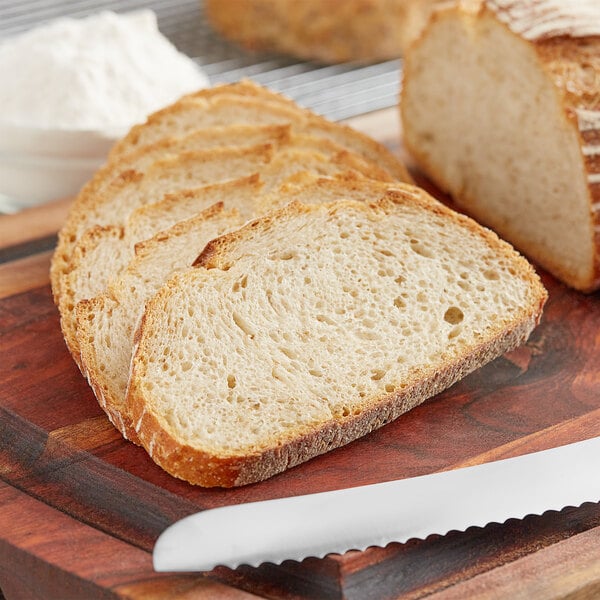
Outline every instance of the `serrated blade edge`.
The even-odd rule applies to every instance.
[[[600,500],[600,436],[592,439],[518,457],[412,478],[328,492],[244,504],[207,510],[182,519],[164,531],[155,544],[153,559],[156,571],[208,571],[221,564],[234,568],[242,564],[257,566],[264,562],[280,563],[287,559],[300,560],[309,556],[322,557],[329,554],[405,541],[413,538],[424,539],[433,533],[443,535],[452,530],[464,531],[471,526],[483,526],[529,515]]]

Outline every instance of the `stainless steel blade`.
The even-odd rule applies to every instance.
[[[309,556],[323,557],[327,554],[406,541],[412,538],[424,539],[431,534],[445,534],[449,531],[487,524],[582,504],[587,501],[600,502],[600,436],[587,440],[514,458],[429,475],[329,492],[251,503],[208,510],[185,518],[168,528],[159,538],[154,549],[154,568],[158,571],[206,571],[220,565],[235,567],[244,564],[256,566],[263,562],[279,563],[287,559],[300,560]]]

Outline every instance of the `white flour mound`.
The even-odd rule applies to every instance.
[[[34,127],[66,129],[87,129],[121,134],[136,123],[144,121],[148,114],[172,102],[182,95],[210,85],[208,79],[190,58],[181,53],[159,32],[155,14],[147,9],[126,15],[104,12],[82,19],[63,18],[3,41],[0,45],[0,119],[11,124]]]

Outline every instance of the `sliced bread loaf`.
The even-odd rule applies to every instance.
[[[91,299],[82,301],[77,305],[78,338],[81,355],[82,371],[86,376],[99,402],[111,421],[127,440],[137,441],[137,437],[124,406],[135,329],[148,299],[158,290],[168,277],[179,270],[189,267],[208,242],[219,235],[242,224],[240,216],[235,210],[224,211],[223,204],[219,203],[207,209],[192,219],[178,223],[169,229],[136,246],[135,256],[121,275],[112,284],[107,292]]]
[[[492,228],[543,267],[574,289],[591,292],[600,286],[600,5],[597,1],[511,0],[481,0],[439,11],[406,57],[401,106],[405,142],[427,175],[448,192],[465,211]]]
[[[145,124],[134,127],[126,137],[115,145],[107,164],[82,190],[74,202],[64,225],[59,233],[58,244],[51,263],[51,280],[54,297],[58,304],[62,290],[62,279],[79,236],[92,224],[87,217],[89,205],[95,203],[116,176],[130,169],[141,172],[159,157],[183,149],[189,151],[216,146],[219,137],[213,129],[218,127],[223,144],[228,136],[237,132],[231,127],[266,125],[292,127],[295,133],[330,140],[360,156],[400,181],[412,181],[403,164],[383,146],[370,138],[348,127],[333,123],[297,106],[291,100],[245,80],[237,84],[218,86],[185,97],[177,103],[150,116]],[[265,131],[265,135],[274,135],[276,143],[281,139],[281,130]],[[250,139],[239,138],[235,145],[249,145]],[[241,137],[245,133],[237,130]]]
[[[284,179],[301,171],[310,171],[322,175],[329,175],[357,167],[367,174],[375,173],[377,177],[391,179],[386,173],[328,141],[322,147],[331,152],[330,157],[312,150],[315,141],[309,136],[293,136],[288,142],[277,150],[270,145],[256,148],[226,148],[183,154],[158,161],[142,175],[136,174],[118,179],[94,205],[80,215],[99,223],[83,235],[77,243],[71,260],[63,272],[58,306],[61,317],[61,327],[67,346],[77,362],[79,353],[76,332],[75,307],[78,301],[95,296],[103,291],[108,277],[115,275],[116,267],[124,265],[133,245],[140,240],[125,234],[122,227],[130,213],[137,208],[160,200],[165,194],[193,186],[222,181],[260,171],[266,192],[282,183]],[[103,239],[109,240],[109,248],[103,248]]]
[[[194,218],[179,223],[135,247],[135,256],[119,276],[113,279],[105,292],[93,298],[86,289],[89,300],[80,301],[76,309],[76,332],[80,355],[80,366],[87,377],[99,401],[111,420],[126,438],[136,441],[137,437],[125,401],[125,395],[133,347],[133,335],[146,303],[164,282],[169,274],[186,266],[190,266],[215,234],[215,227],[233,230],[241,224],[238,211],[223,212],[221,203]],[[349,198],[374,200],[383,196],[393,187],[385,183],[373,181],[350,174],[344,174],[330,178],[321,178],[309,173],[300,173],[267,197],[314,203],[322,203]],[[171,206],[177,209],[186,202],[186,198],[179,200],[174,194],[169,200],[153,206],[151,224],[162,223],[162,219],[158,218],[160,205],[169,212]],[[225,184],[214,188],[228,188],[228,194],[221,195],[227,206],[239,203],[238,185]],[[274,207],[274,200],[258,201],[254,204],[259,212]],[[180,194],[190,196],[189,190]],[[120,272],[113,269],[112,276]]]
[[[109,157],[111,161],[138,148],[155,142],[163,138],[186,133],[196,129],[213,126],[221,126],[235,123],[290,124],[295,133],[326,137],[365,158],[378,164],[396,179],[403,181],[411,181],[410,176],[401,161],[382,145],[365,135],[349,127],[339,123],[333,123],[305,109],[287,104],[288,100],[281,101],[281,95],[266,90],[271,97],[258,99],[228,94],[220,94],[208,99],[185,97],[177,103],[150,116],[146,123],[136,126],[119,142],[113,148]]]
[[[316,206],[293,203],[208,244],[194,268],[174,275],[148,304],[137,337],[127,401],[139,439],[154,460],[173,475],[204,486],[234,486],[262,480],[380,427],[491,359],[523,342],[538,321],[547,295],[532,267],[493,233],[448,210],[416,188],[393,191],[373,204],[346,201]]]

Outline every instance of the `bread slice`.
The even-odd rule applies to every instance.
[[[100,403],[112,422],[127,439],[138,441],[126,404],[125,394],[133,348],[133,335],[146,303],[164,282],[167,276],[185,266],[191,266],[204,247],[215,235],[215,227],[221,228],[219,233],[239,227],[242,217],[237,209],[228,212],[223,210],[223,201],[191,219],[180,222],[151,239],[135,246],[135,255],[123,271],[113,270],[119,276],[112,279],[106,292],[94,297],[88,294],[89,300],[83,300],[76,306],[76,333],[80,354],[80,367],[87,377]],[[331,178],[321,178],[308,173],[300,173],[267,197],[314,203],[324,203],[347,198],[376,199],[383,196],[395,186],[345,173]],[[228,206],[240,201],[237,189],[250,191],[249,182],[212,186],[223,189],[222,198]],[[190,191],[179,194],[186,197],[178,201],[176,195],[152,207],[153,218],[150,223],[161,223],[159,206],[169,212],[170,207],[177,209],[189,199]],[[275,204],[266,200],[255,202],[258,212],[272,208]],[[147,220],[144,211],[140,210],[138,217]],[[203,195],[200,189],[196,195]]]
[[[242,224],[241,216],[234,210],[223,210],[223,203],[218,203],[189,220],[178,223],[135,247],[135,256],[121,275],[113,283],[107,292],[91,299],[82,301],[77,305],[78,338],[81,354],[82,371],[86,376],[99,402],[111,421],[127,440],[137,441],[137,437],[123,405],[125,400],[133,342],[133,335],[147,300],[158,290],[168,277],[179,270],[189,267],[208,242],[219,235]]]
[[[134,127],[124,139],[117,143],[111,152],[107,165],[97,173],[78,195],[58,236],[58,245],[51,262],[51,281],[54,298],[57,305],[62,293],[63,276],[69,268],[70,259],[79,236],[92,224],[87,217],[89,204],[93,205],[116,176],[131,170],[141,173],[158,158],[181,150],[192,151],[217,145],[229,141],[226,136],[238,133],[241,137],[235,145],[249,145],[251,141],[243,130],[231,128],[268,126],[291,127],[296,134],[330,140],[351,151],[401,181],[412,181],[404,165],[387,149],[370,138],[348,127],[333,123],[297,106],[293,101],[247,80],[234,84],[216,86],[185,97],[177,103],[150,116],[145,124]],[[275,144],[281,141],[281,129],[262,132],[273,136]],[[215,127],[221,132],[215,135]]]
[[[203,486],[234,486],[259,481],[359,437],[392,420],[486,362],[525,341],[539,319],[547,295],[532,267],[505,242],[465,217],[453,213],[416,188],[391,192],[373,204],[350,201],[308,206],[295,202],[208,244],[194,268],[174,275],[148,304],[137,337],[127,401],[139,439],[154,460],[172,475]]]
[[[481,222],[489,226],[548,271],[576,290],[591,292],[600,285],[600,104],[600,2],[578,2],[486,0],[439,11],[406,57],[401,106],[405,142],[425,173],[451,195],[458,205]]]
[[[219,94],[209,99],[185,97],[177,103],[150,116],[146,123],[136,126],[119,142],[112,148],[109,158],[112,162],[122,155],[166,137],[183,134],[192,130],[212,126],[220,126],[237,123],[290,124],[294,133],[326,137],[353,152],[379,165],[393,177],[401,181],[411,182],[411,178],[403,163],[384,146],[371,138],[343,124],[330,122],[326,119],[298,106],[292,106],[278,94],[266,90],[270,95],[269,99],[258,99],[226,94]]]
[[[103,291],[108,277],[118,274],[118,267],[125,265],[133,244],[142,241],[124,233],[122,227],[130,213],[137,208],[160,200],[164,194],[188,188],[192,185],[199,185],[222,181],[260,171],[267,192],[277,186],[286,178],[301,171],[310,171],[323,175],[335,174],[355,167],[382,179],[389,178],[386,173],[328,141],[317,141],[315,145],[330,152],[330,157],[312,150],[316,140],[308,136],[293,136],[288,143],[277,149],[270,145],[256,148],[226,148],[183,154],[158,161],[142,176],[135,173],[118,179],[97,202],[80,215],[87,220],[92,219],[98,224],[86,232],[78,241],[68,267],[64,269],[58,302],[62,332],[69,350],[77,363],[79,350],[76,334],[75,307],[80,300],[93,297]],[[108,246],[104,247],[103,240],[107,240]]]

